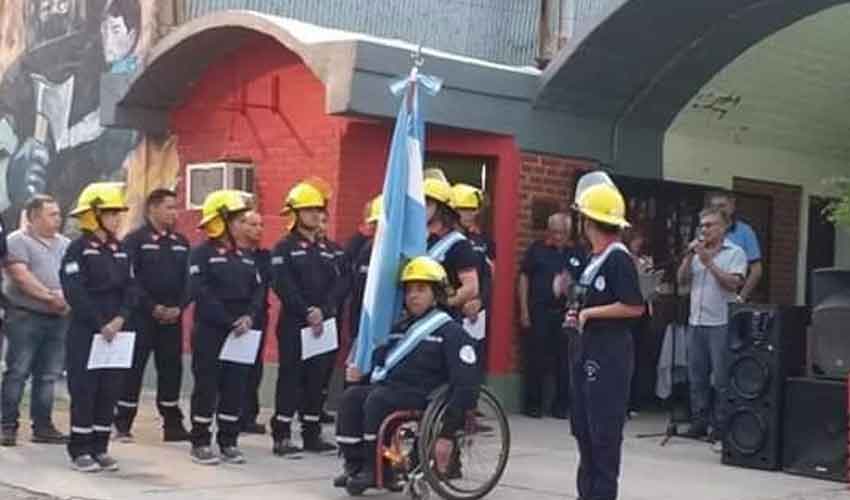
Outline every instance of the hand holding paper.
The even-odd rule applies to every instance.
[[[243,334],[237,335],[234,330],[226,339],[219,356],[219,360],[224,361],[229,361],[235,363],[252,365],[255,363],[259,350],[262,333],[260,330],[248,330]]]
[[[336,350],[339,346],[338,341],[338,336],[335,318],[330,318],[319,324],[320,329],[318,334],[313,326],[306,327],[301,330],[302,350],[302,360],[306,360],[315,356]]]
[[[87,368],[88,370],[105,369],[126,369],[132,366],[135,341],[135,332],[119,332],[114,334],[112,339],[107,339],[102,333],[97,333],[93,336]]]

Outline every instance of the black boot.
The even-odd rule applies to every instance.
[[[349,477],[345,486],[347,492],[353,496],[361,496],[368,488],[375,488],[376,484],[375,473],[375,466],[374,461],[369,460],[365,461],[361,470],[353,476]]]
[[[316,434],[310,433],[302,436],[304,450],[309,452],[322,453],[337,450],[336,446],[322,439],[321,434]]]
[[[336,488],[345,488],[350,477],[356,475],[363,467],[362,460],[350,460],[346,459],[343,465],[343,472],[333,479],[333,486]]]
[[[364,457],[362,469],[349,478],[345,487],[347,492],[353,496],[361,496],[367,489],[376,487],[376,462],[375,458],[376,454],[376,442],[366,442],[361,445],[362,455]]]
[[[191,436],[184,426],[182,421],[175,421],[171,422],[167,422],[163,427],[163,438],[164,442],[178,442],[189,441]]]

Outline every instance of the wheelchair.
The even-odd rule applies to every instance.
[[[432,492],[446,500],[476,500],[488,495],[501,479],[508,460],[510,448],[510,431],[506,415],[500,402],[488,388],[481,386],[476,409],[467,414],[464,427],[453,436],[454,450],[448,469],[442,473],[437,469],[434,454],[434,445],[441,433],[448,397],[448,386],[442,386],[431,395],[430,402],[424,411],[396,411],[385,418],[379,430],[376,454],[376,487],[396,492],[403,491],[413,500],[428,500]],[[348,490],[349,495],[360,496],[364,492]]]

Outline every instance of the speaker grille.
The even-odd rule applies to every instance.
[[[770,387],[772,377],[769,366],[763,361],[752,356],[743,356],[733,362],[729,371],[730,382],[733,393],[731,394],[750,400],[756,399],[763,396]]]
[[[741,455],[750,456],[755,455],[762,450],[769,435],[770,430],[767,423],[763,417],[754,411],[748,408],[741,408],[730,414],[728,422],[728,433],[724,451],[727,453],[734,452]]]

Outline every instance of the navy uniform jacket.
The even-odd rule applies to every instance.
[[[271,266],[271,253],[268,249],[257,248],[248,252],[254,259],[258,269],[263,289],[263,305],[259,323],[255,324],[254,328],[264,332],[268,322],[268,291],[270,288],[272,279]]]
[[[183,307],[187,293],[190,244],[184,236],[175,232],[158,233],[150,224],[146,224],[124,237],[123,244],[130,256],[136,281],[137,306],[144,317],[150,318],[154,307],[160,305],[171,307]]]
[[[586,256],[583,250],[577,247],[565,247],[560,249],[542,240],[537,240],[528,248],[521,265],[521,271],[529,278],[529,307],[540,306],[550,309],[560,309],[566,307],[566,297],[554,298],[553,283],[555,276],[566,270],[569,272],[574,282],[577,282],[586,263]]]
[[[272,286],[282,303],[284,311],[284,321],[301,325],[306,323],[307,310],[311,307],[319,307],[325,319],[336,316],[340,305],[340,297],[344,298],[344,292],[348,285],[338,274],[338,256],[335,248],[328,245],[324,240],[311,242],[298,231],[294,231],[276,245],[272,252]]]
[[[493,274],[490,263],[495,260],[495,247],[494,243],[489,237],[477,232],[468,232],[467,237],[473,250],[479,259],[478,271],[479,281],[479,295],[482,301],[484,309],[488,309],[492,301]]]
[[[347,252],[338,244],[327,238],[322,241],[334,255],[333,265],[336,278],[336,282],[332,290],[332,296],[329,301],[337,305],[337,309],[341,310],[343,305],[352,291],[353,285],[353,281],[352,266],[349,260]],[[342,319],[337,316],[340,321]]]
[[[224,334],[229,333],[234,322],[240,317],[247,315],[252,318],[254,328],[261,325],[265,309],[266,289],[263,285],[258,265],[253,255],[249,252],[231,249],[217,241],[208,241],[192,249],[190,257],[190,300],[195,302],[195,317],[200,323],[219,330]]]
[[[457,290],[461,284],[459,276],[460,272],[467,269],[471,269],[478,270],[479,262],[479,258],[474,251],[468,239],[457,241],[446,253],[442,264],[446,271],[449,283],[453,289]],[[434,245],[440,241],[441,237],[430,233],[428,238],[427,245],[429,249]]]
[[[622,251],[615,250],[611,252],[586,290],[583,306],[585,308],[611,304],[619,302],[628,305],[638,306],[645,304],[641,293],[637,271],[631,256]],[[615,331],[624,331],[631,327],[639,318],[637,319],[609,319],[589,320],[584,329],[586,335],[594,332]]]
[[[72,310],[71,317],[72,323],[88,328],[92,335],[118,316],[128,320],[134,308],[135,297],[130,258],[122,244],[116,241],[105,244],[91,233],[85,233],[70,243],[62,262],[60,277],[65,298]]]
[[[384,380],[378,383],[391,388],[427,396],[443,385],[450,384],[450,397],[448,407],[448,420],[457,425],[462,425],[464,413],[476,407],[478,389],[483,378],[476,357],[475,342],[457,322],[451,321],[436,330],[395,366],[391,369]],[[417,318],[409,318],[395,325],[389,337],[388,343],[376,350],[374,366],[382,366],[385,358],[392,348],[405,337],[406,330]]]
[[[358,247],[358,254],[355,259],[351,262],[352,288],[352,298],[350,310],[351,316],[351,326],[352,338],[356,338],[359,332],[359,326],[365,292],[366,282],[370,264],[373,240],[369,239],[363,244]]]

